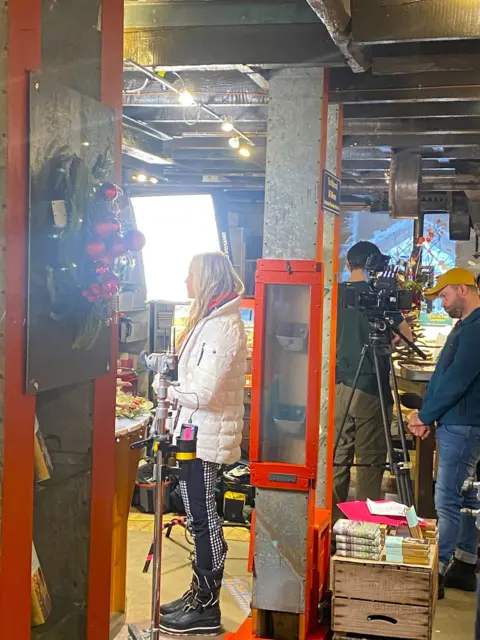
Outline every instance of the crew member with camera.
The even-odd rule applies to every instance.
[[[427,390],[420,413],[412,415],[409,426],[413,434],[424,439],[430,435],[433,425],[437,425],[436,434],[439,452],[439,464],[435,492],[435,503],[439,521],[439,598],[444,597],[444,586],[469,591],[476,591],[477,531],[474,518],[461,515],[461,508],[478,509],[477,490],[471,490],[462,495],[462,487],[467,477],[474,476],[480,457],[480,302],[475,276],[466,269],[454,268],[439,277],[435,286],[424,293],[427,298],[441,298],[443,308],[451,318],[458,319],[442,351]]]
[[[356,384],[355,377],[364,346],[369,343],[370,327],[367,313],[346,303],[346,299],[352,292],[359,296],[372,294],[366,271],[368,259],[384,258],[376,245],[370,242],[362,241],[354,245],[347,253],[347,265],[350,271],[349,281],[339,285],[336,370],[335,426],[337,440],[333,484],[334,520],[343,516],[336,505],[347,500],[350,482],[350,472],[355,457],[358,464],[356,480],[356,500],[380,499],[382,479],[386,463],[387,451],[379,389],[372,352],[367,353]],[[379,356],[380,381],[382,386],[383,396],[386,401],[388,418],[391,423],[393,402],[389,377],[390,368],[388,356]],[[412,333],[400,312],[393,312],[388,314],[394,328],[399,330],[405,338],[412,340]],[[353,387],[355,387],[351,404],[348,408]],[[399,342],[400,338],[395,336],[393,343]]]

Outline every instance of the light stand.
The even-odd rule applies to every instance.
[[[137,442],[131,445],[131,449],[147,447],[147,456],[154,458],[154,481],[155,485],[154,516],[153,564],[152,587],[151,629],[147,631],[139,631],[135,625],[128,625],[129,640],[159,640],[160,628],[162,548],[163,515],[164,503],[163,483],[171,472],[183,479],[187,479],[190,471],[190,464],[196,457],[197,426],[189,424],[183,424],[177,442],[173,445],[173,434],[166,430],[166,422],[169,414],[170,404],[168,397],[168,389],[177,378],[178,358],[175,353],[142,355],[142,359],[148,367],[158,374],[157,403],[154,420],[148,439]],[[168,466],[166,458],[176,456],[177,465],[173,467]]]

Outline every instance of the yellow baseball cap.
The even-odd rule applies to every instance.
[[[466,269],[462,268],[454,268],[439,276],[434,287],[425,290],[423,295],[427,298],[436,298],[447,285],[456,285],[477,286],[476,279],[473,273]]]

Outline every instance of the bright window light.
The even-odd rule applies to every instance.
[[[188,195],[186,196],[169,196],[137,197],[131,199],[138,229],[146,236],[147,241],[143,251],[143,258],[148,299],[176,302],[183,302],[187,300],[185,280],[187,276],[190,262],[195,254],[220,250],[213,202],[210,195]]]

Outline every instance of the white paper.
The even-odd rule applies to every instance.
[[[400,503],[395,502],[391,501],[387,501],[378,503],[371,500],[367,498],[367,506],[371,514],[380,516],[405,517],[406,506]]]
[[[399,503],[392,501],[375,502],[367,498],[366,504],[371,515],[395,517],[405,517],[405,512],[407,508],[404,504]],[[424,523],[424,519],[418,517],[418,523]]]

